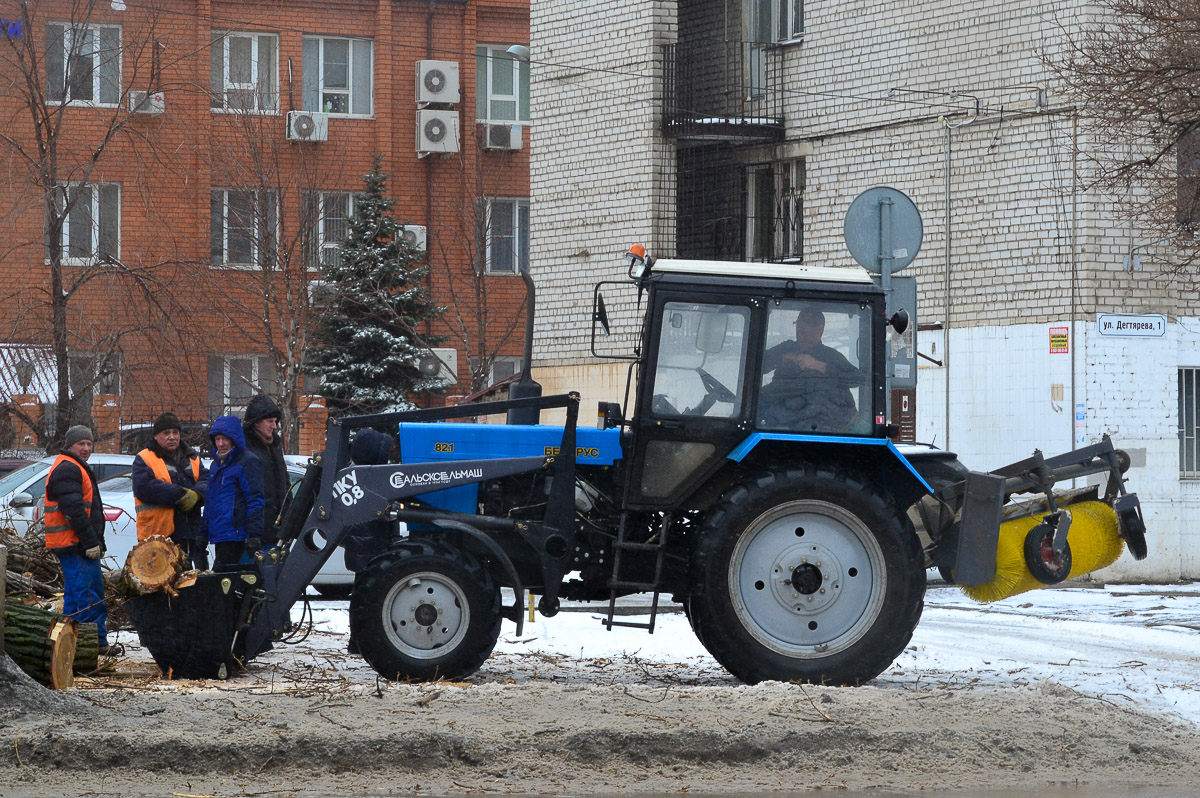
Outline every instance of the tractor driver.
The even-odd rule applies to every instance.
[[[763,369],[764,381],[769,373],[774,375],[770,382],[764,384],[760,398],[759,412],[761,423],[765,426],[799,432],[826,431],[847,431],[858,412],[851,388],[862,386],[863,374],[841,352],[821,342],[825,326],[825,315],[814,306],[804,306],[795,318],[795,339],[782,342],[763,353]]]

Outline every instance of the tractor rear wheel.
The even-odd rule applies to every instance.
[[[421,543],[396,549],[377,558],[357,577],[351,597],[350,616],[351,635],[360,654],[383,677],[392,680],[460,679],[478,670],[494,649],[501,628],[500,593],[487,570],[466,554],[452,548]]]
[[[692,562],[688,614],[699,640],[722,665],[745,683],[776,680],[852,686],[870,680],[889,667],[910,640],[924,607],[925,573],[920,544],[905,514],[874,486],[838,470],[808,465],[763,474],[731,488],[706,517]]]

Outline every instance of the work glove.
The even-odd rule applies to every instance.
[[[257,537],[246,538],[245,544],[247,553],[248,553],[253,557],[260,552],[262,545],[262,538]]]
[[[176,502],[176,506],[185,513],[191,511],[198,502],[200,498],[198,492],[191,489],[185,489],[182,497]]]
[[[98,560],[104,555],[104,550],[102,546],[96,545],[85,550],[85,556],[92,560]]]

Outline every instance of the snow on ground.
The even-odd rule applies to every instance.
[[[1200,725],[1200,689],[1194,680],[1200,660],[1200,585],[1141,585],[1077,586],[1035,591],[989,605],[976,604],[951,586],[930,585],[924,614],[908,648],[874,684],[881,688],[909,690],[919,687],[1023,686],[1049,680],[1112,704],[1174,714]],[[564,611],[552,618],[536,617],[518,638],[513,624],[505,621],[496,652],[471,681],[486,683],[527,683],[535,680],[585,684],[667,683],[690,685],[733,685],[738,683],[703,650],[677,606],[667,604],[652,635],[641,629],[616,628],[609,633],[600,622],[604,606],[564,604]],[[346,655],[347,603],[313,600],[314,632],[300,646],[282,646],[251,664],[251,675],[260,686],[295,668],[324,674],[346,686],[374,687],[376,674],[359,658]],[[648,604],[648,596],[622,600],[624,605]],[[645,621],[645,615],[622,618]]]

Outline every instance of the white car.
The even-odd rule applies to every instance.
[[[118,567],[123,566],[130,550],[137,543],[135,505],[131,471],[100,483],[99,488],[105,507],[105,516],[108,523],[106,534],[107,558],[114,558]],[[354,580],[354,573],[345,568],[343,555],[340,551],[332,554],[313,581],[313,587],[321,594],[332,598],[348,596]],[[287,460],[289,480],[294,487],[305,474],[305,466],[297,462],[298,458],[288,455]]]
[[[44,500],[46,476],[56,457],[46,457],[0,477],[0,527],[7,528],[19,535],[24,535],[34,517],[35,507]],[[93,453],[87,463],[99,483],[120,474],[131,473],[133,455]]]

